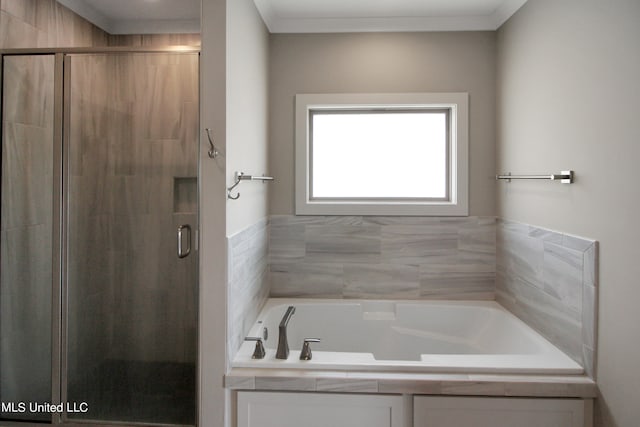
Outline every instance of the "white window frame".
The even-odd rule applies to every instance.
[[[468,216],[468,93],[408,93],[386,94],[296,94],[296,115],[295,142],[296,151],[295,192],[295,209],[297,215],[373,215],[396,216]],[[312,110],[367,109],[417,109],[421,108],[448,109],[450,118],[448,168],[449,200],[405,199],[360,200],[356,199],[325,200],[311,199],[310,124],[310,114]],[[356,178],[345,176],[344,180]]]

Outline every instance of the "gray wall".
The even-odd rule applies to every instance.
[[[271,194],[270,278],[272,296],[411,298],[455,298],[492,299],[494,294],[495,260],[495,232],[493,218],[477,218],[494,215],[494,202],[495,112],[495,32],[459,32],[452,33],[271,34],[270,38],[269,91],[269,163],[276,177]],[[451,220],[434,218],[294,217],[294,96],[299,93],[338,93],[342,92],[468,92],[470,101],[470,219]],[[478,238],[472,248],[467,237],[471,234]]]
[[[277,180],[273,185],[269,203],[271,214],[292,214],[294,210],[294,97],[298,93],[380,92],[469,92],[470,106],[470,216],[495,215],[495,185],[492,177],[495,173],[495,32],[458,32],[454,33],[373,33],[339,34],[272,34],[270,38],[269,99],[269,162]]]
[[[226,83],[227,121],[227,144],[224,155],[226,160],[226,187],[231,186],[235,181],[236,171],[254,175],[270,174],[267,158],[268,116],[268,32],[252,0],[234,0],[227,3],[227,79]],[[267,217],[269,185],[253,182],[243,182],[233,192],[242,194],[238,200],[226,200],[227,236],[227,357],[232,358],[269,294],[267,260],[268,238]]]
[[[224,390],[222,378],[226,370],[227,323],[226,235],[226,162],[224,157],[213,160],[206,155],[209,149],[204,127],[210,127],[215,140],[223,149],[226,145],[226,102],[227,0],[202,0],[202,49],[200,63],[201,84],[200,89],[200,209],[201,217],[200,254],[199,321],[198,325],[199,339],[198,372],[199,388],[198,425],[220,427],[225,425],[225,401],[230,394]]]
[[[637,243],[640,239],[640,228],[635,225],[640,207],[640,194],[638,190],[637,163],[640,158],[640,130],[638,126],[640,90],[640,48],[640,3],[634,0],[562,0],[530,0],[498,32],[499,119],[497,157],[499,170],[517,173],[551,173],[570,168],[576,171],[576,183],[568,186],[545,182],[519,182],[498,186],[498,214],[504,218],[592,238],[599,241],[599,316],[597,376],[601,396],[596,405],[597,425],[629,427],[635,426],[640,418],[637,393],[640,388],[640,343],[637,331],[640,315],[637,306],[640,295]]]
[[[234,182],[235,172],[243,171],[248,174],[261,175],[268,172],[267,157],[268,117],[267,113],[268,87],[268,32],[252,0],[235,0],[228,4],[227,15],[228,30],[227,35],[227,146],[226,151],[227,187]],[[241,196],[238,200],[227,200],[227,255],[228,299],[227,344],[230,358],[238,348],[266,299],[269,292],[267,277],[267,253],[268,239],[267,216],[267,200],[269,185],[256,182],[243,182],[235,189],[234,194],[240,192]]]
[[[269,52],[268,39],[269,35],[252,0],[237,0],[228,3],[227,19],[228,24],[227,37],[227,145],[226,152],[227,186],[234,184],[235,172],[242,172],[253,175],[260,175],[270,173],[267,160],[268,116],[268,58]],[[253,182],[242,182],[234,193],[240,192],[242,196],[237,200],[227,200],[227,235],[231,236],[253,225],[267,216],[267,197],[270,185]]]

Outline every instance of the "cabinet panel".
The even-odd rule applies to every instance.
[[[238,392],[238,427],[352,427],[356,426],[379,427],[405,427],[405,419],[403,409],[403,401],[401,396],[302,393],[254,392]]]
[[[481,398],[418,396],[414,397],[414,427],[585,427],[585,401],[577,399],[532,399],[510,398]]]

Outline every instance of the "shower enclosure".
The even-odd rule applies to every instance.
[[[84,425],[118,424],[137,425],[195,425],[196,415],[198,171],[199,55],[197,51],[150,50],[131,52],[70,49],[56,52],[48,50],[1,51],[2,137],[0,320],[0,419],[4,423],[42,423]]]

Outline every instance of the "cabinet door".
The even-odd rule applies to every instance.
[[[332,394],[301,393],[258,392],[238,392],[237,411],[237,427],[355,427],[359,426],[374,427],[405,427],[405,415],[403,409],[403,401],[401,396],[374,395]]]
[[[578,399],[533,399],[511,398],[482,398],[415,396],[414,401],[414,427],[586,427],[585,418],[585,401]]]

